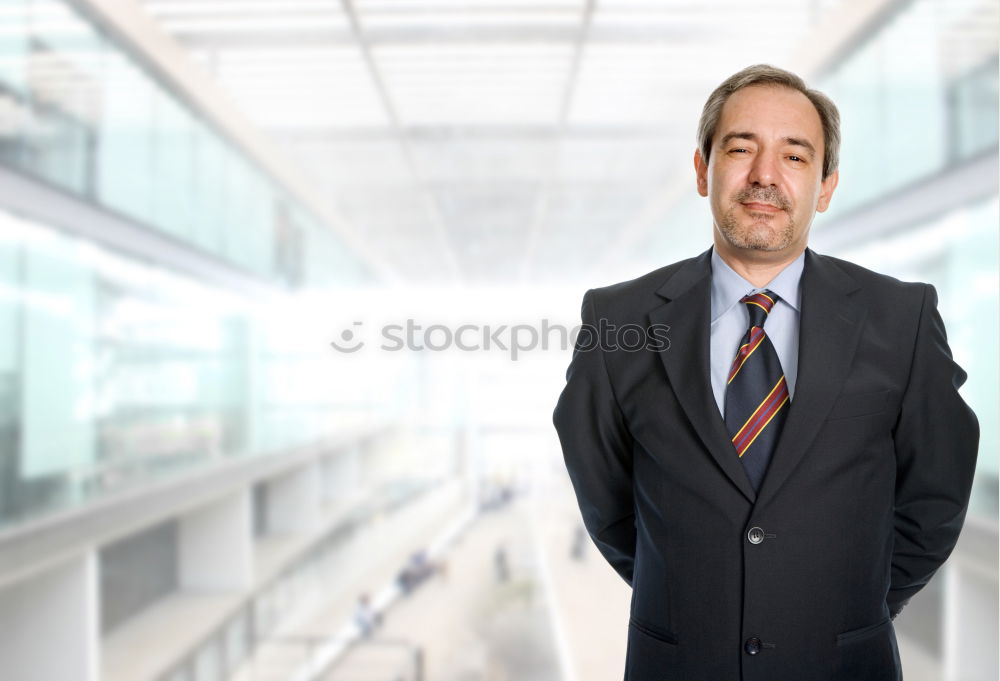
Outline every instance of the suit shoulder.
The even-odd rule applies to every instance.
[[[828,255],[816,254],[817,257],[840,269],[844,273],[853,279],[863,288],[881,295],[892,294],[910,297],[922,298],[925,288],[930,285],[924,282],[904,281],[890,275],[872,270],[847,260]]]

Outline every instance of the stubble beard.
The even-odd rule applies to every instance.
[[[736,214],[737,208],[733,207],[724,214],[719,223],[719,230],[728,243],[735,248],[742,249],[765,251],[777,251],[785,249],[791,245],[794,239],[795,229],[795,223],[789,212],[785,211],[787,219],[782,227],[774,227],[772,223],[779,217],[780,213],[752,216],[752,222],[747,225],[741,225]]]
[[[731,247],[759,251],[779,251],[789,247],[795,239],[795,220],[792,215],[790,202],[775,188],[749,187],[733,195],[729,209],[719,222],[719,230]],[[759,201],[777,206],[781,209],[781,213],[750,212],[750,224],[740,224],[740,217],[735,214],[743,208],[743,202]],[[781,216],[783,212],[785,217],[785,224],[776,228],[775,223]]]

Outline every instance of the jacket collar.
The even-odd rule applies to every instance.
[[[806,248],[801,281],[799,354],[795,396],[759,493],[755,494],[736,453],[712,394],[709,362],[711,302],[711,248],[688,260],[656,290],[666,301],[649,312],[650,323],[669,326],[670,346],[658,351],[670,385],[693,427],[721,470],[751,502],[772,496],[804,456],[841,389],[854,355],[868,309],[850,295],[861,287],[831,259]]]
[[[801,253],[787,265],[764,286],[757,287],[731,268],[713,247],[710,258],[712,282],[712,308],[711,319],[712,323],[735,306],[740,305],[739,301],[744,295],[768,289],[778,296],[782,303],[791,307],[797,312],[800,308],[800,283],[805,254]]]

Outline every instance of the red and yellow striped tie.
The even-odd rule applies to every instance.
[[[769,461],[776,445],[790,405],[790,399],[783,371],[777,354],[763,327],[769,313],[780,298],[769,289],[742,297],[740,302],[746,304],[750,318],[750,327],[744,335],[728,375],[724,406],[725,422],[737,453],[755,490],[759,490]]]

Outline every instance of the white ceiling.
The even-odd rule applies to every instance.
[[[823,19],[848,0],[764,0],[757,2],[678,0],[522,0],[505,2],[432,0],[141,0],[147,12],[188,50],[193,60],[208,70],[237,105],[320,184],[324,197],[407,280],[424,283],[564,282],[584,277],[612,254],[624,261],[642,260],[640,235],[692,191],[691,162],[697,118],[706,96],[725,77],[750,63],[767,62],[793,68],[789,61],[822,26]],[[708,226],[690,231],[691,242],[708,244]]]

